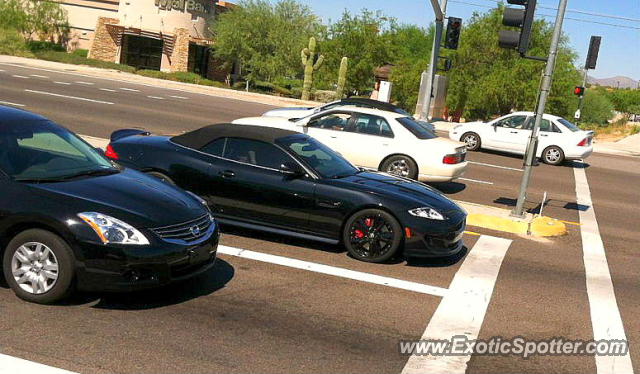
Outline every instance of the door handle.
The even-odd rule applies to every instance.
[[[548,137],[547,136],[549,135],[545,134],[540,134],[540,136]]]
[[[337,136],[330,136],[330,138],[335,139],[337,139]]]
[[[217,174],[223,178],[231,178],[235,177],[235,173],[233,171],[229,170],[224,170],[226,171],[219,172],[219,174]]]
[[[519,133],[516,131],[511,131],[510,133],[515,134]]]

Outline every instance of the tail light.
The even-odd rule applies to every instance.
[[[589,146],[590,144],[590,138],[586,137],[588,138],[585,138],[576,145],[578,146]]]
[[[119,159],[119,155],[118,154],[114,149],[110,143],[106,148],[105,155],[106,157],[114,160],[118,160]]]
[[[464,155],[462,154],[450,154],[444,156],[443,161],[444,164],[456,164],[461,163],[464,159]]]

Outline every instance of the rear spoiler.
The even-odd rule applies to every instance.
[[[110,141],[113,142],[127,137],[134,136],[149,136],[152,134],[151,133],[145,130],[135,129],[121,129],[123,130],[118,130],[112,133],[110,137]]]

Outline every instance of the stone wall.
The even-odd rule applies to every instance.
[[[99,17],[97,23],[93,39],[89,53],[89,58],[111,62],[115,62],[118,54],[118,47],[117,43],[118,35],[110,31],[106,24],[118,24],[119,20],[115,18]]]
[[[188,30],[184,28],[177,28],[174,33],[175,37],[175,43],[172,55],[170,61],[171,61],[170,72],[184,72],[188,71],[189,47],[190,36]]]

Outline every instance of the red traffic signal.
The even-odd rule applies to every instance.
[[[583,96],[585,92],[585,87],[580,86],[576,86],[574,89],[574,94],[578,96]]]

